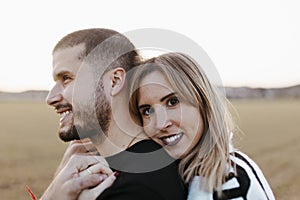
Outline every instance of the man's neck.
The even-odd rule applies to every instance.
[[[111,156],[127,149],[131,146],[138,142],[142,140],[147,139],[147,135],[146,137],[142,130],[134,130],[130,133],[125,132],[121,130],[120,129],[119,127],[111,126],[108,132],[102,135],[104,136],[99,140],[99,138],[95,139],[93,139],[94,144],[95,144],[98,151],[103,157]]]
[[[111,119],[107,133],[103,134],[102,133],[103,137],[99,139],[97,137],[95,144],[99,152],[103,156],[110,156],[125,150],[137,142],[148,138],[144,133],[142,128],[133,121],[130,115],[128,108],[128,101],[126,101],[126,96],[124,92],[123,93],[114,97],[111,101],[112,112],[111,115]]]

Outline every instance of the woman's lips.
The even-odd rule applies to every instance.
[[[168,135],[170,136],[165,136],[160,138],[162,142],[166,145],[171,146],[176,145],[181,139],[183,135],[183,132],[181,132],[177,134]]]

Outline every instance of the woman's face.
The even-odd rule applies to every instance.
[[[164,147],[167,152],[174,158],[181,158],[187,154],[198,142],[203,132],[203,120],[199,111],[200,110],[180,98],[162,73],[158,71],[154,71],[145,76],[142,80],[139,89],[138,109],[142,117],[143,127],[147,135],[153,140]]]

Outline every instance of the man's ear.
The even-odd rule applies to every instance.
[[[126,72],[123,68],[119,67],[120,68],[113,69],[111,74],[112,86],[111,92],[111,96],[113,96],[121,92],[124,87],[126,79]]]

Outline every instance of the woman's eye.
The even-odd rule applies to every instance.
[[[179,103],[179,99],[176,97],[172,97],[174,98],[170,98],[167,102],[167,106],[174,106],[178,104]]]
[[[154,109],[150,107],[148,108],[146,108],[142,110],[142,115],[147,116],[151,115],[154,111]]]

